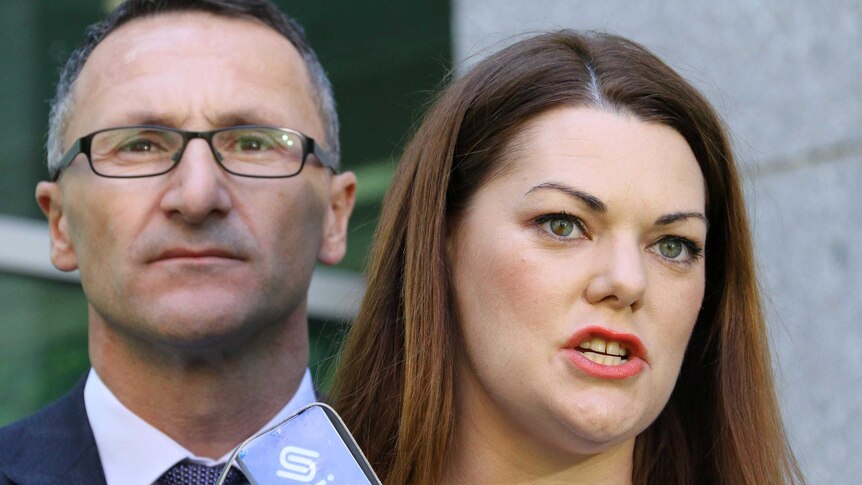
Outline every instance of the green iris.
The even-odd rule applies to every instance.
[[[574,224],[572,220],[558,219],[553,219],[549,221],[549,227],[551,232],[557,236],[564,237],[569,236],[572,232],[574,228]]]
[[[670,239],[659,242],[659,251],[661,254],[663,256],[670,259],[675,259],[682,253],[683,249],[683,243],[677,240]]]

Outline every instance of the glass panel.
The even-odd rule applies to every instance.
[[[86,330],[86,303],[80,286],[0,273],[0,319],[4,336],[0,341],[0,409],[0,426],[29,414],[68,391],[89,367]]]

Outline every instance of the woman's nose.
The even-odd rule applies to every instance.
[[[621,308],[630,307],[636,307],[642,299],[646,288],[645,252],[634,238],[626,238],[620,237],[606,242],[599,252],[595,261],[595,272],[587,287],[586,294],[587,300],[593,304],[602,303]]]

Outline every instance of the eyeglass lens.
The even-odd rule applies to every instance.
[[[90,156],[93,168],[99,174],[118,177],[130,177],[160,174],[170,170],[179,159],[184,143],[182,133],[154,128],[118,128],[97,133],[91,141]],[[289,176],[298,173],[302,167],[303,143],[299,135],[291,132],[274,128],[236,128],[216,132],[212,138],[212,146],[215,150],[220,163],[229,171],[241,175],[272,177]]]

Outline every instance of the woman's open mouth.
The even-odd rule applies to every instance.
[[[597,364],[615,366],[627,362],[629,352],[624,343],[615,341],[607,341],[600,337],[592,337],[579,344],[576,349],[582,352],[586,358]]]
[[[616,332],[602,326],[590,326],[581,329],[574,333],[563,350],[571,363],[581,370],[592,376],[607,379],[624,379],[638,374],[646,367],[646,349],[638,337],[632,334]]]

